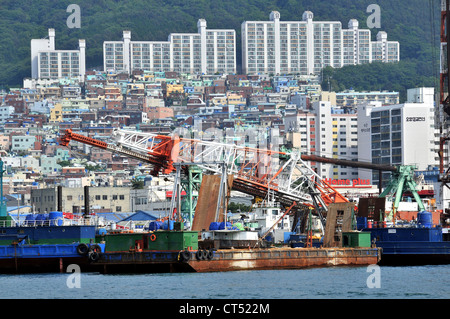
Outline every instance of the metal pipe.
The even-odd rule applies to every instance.
[[[450,52],[450,5],[450,1],[446,0],[446,18],[445,16],[446,22],[446,28],[447,54],[447,58],[446,56],[447,62],[447,94],[448,94],[450,94],[450,82],[448,78],[449,72]],[[449,96],[447,95],[447,96],[445,100],[444,111],[446,107],[448,107],[449,102],[448,100]]]
[[[389,171],[395,172],[399,169],[395,166],[378,164],[374,164],[369,162],[365,162],[346,160],[329,158],[321,156],[301,154],[301,159],[307,161],[314,161],[318,162],[334,164],[344,166],[364,168],[376,170]]]
[[[62,187],[60,184],[57,188],[57,209],[60,213],[61,212],[63,211],[62,200]]]
[[[84,186],[84,216],[88,216],[90,213],[90,209],[89,204],[90,206],[89,199],[89,186]]]

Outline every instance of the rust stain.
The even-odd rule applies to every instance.
[[[210,224],[215,221],[216,210],[217,204],[220,187],[221,175],[204,175],[202,178],[202,182],[199,193],[197,204],[193,221],[192,230],[195,231],[200,231],[209,229]],[[233,181],[233,176],[229,175],[227,183],[228,187],[228,196],[231,189]],[[217,222],[223,222],[223,214],[219,214]]]
[[[376,264],[379,260],[380,253],[377,249],[367,248],[349,248],[351,249],[341,248],[334,249],[312,248],[286,248],[284,249],[250,250],[222,250],[216,251],[213,260],[191,260],[187,263],[196,271],[201,272],[226,271],[245,270],[284,269],[292,269],[314,267],[320,267],[346,265],[365,265]]]

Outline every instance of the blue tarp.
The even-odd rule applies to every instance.
[[[137,211],[137,212],[130,216],[122,220],[125,221],[132,220],[136,221],[140,221],[145,220],[143,221],[151,220],[155,220],[159,218],[159,216],[154,215],[150,212],[142,211]]]

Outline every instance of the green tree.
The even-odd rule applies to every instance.
[[[144,187],[144,181],[140,179],[133,178],[131,181],[132,187],[132,189],[143,189]]]

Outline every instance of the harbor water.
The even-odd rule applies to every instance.
[[[450,295],[450,286],[447,281],[450,276],[450,265],[429,266],[393,267],[338,267],[289,270],[240,271],[230,272],[145,274],[109,274],[71,272],[56,274],[30,274],[0,275],[1,290],[0,299],[182,299],[190,300],[201,299],[289,299],[448,299]]]

